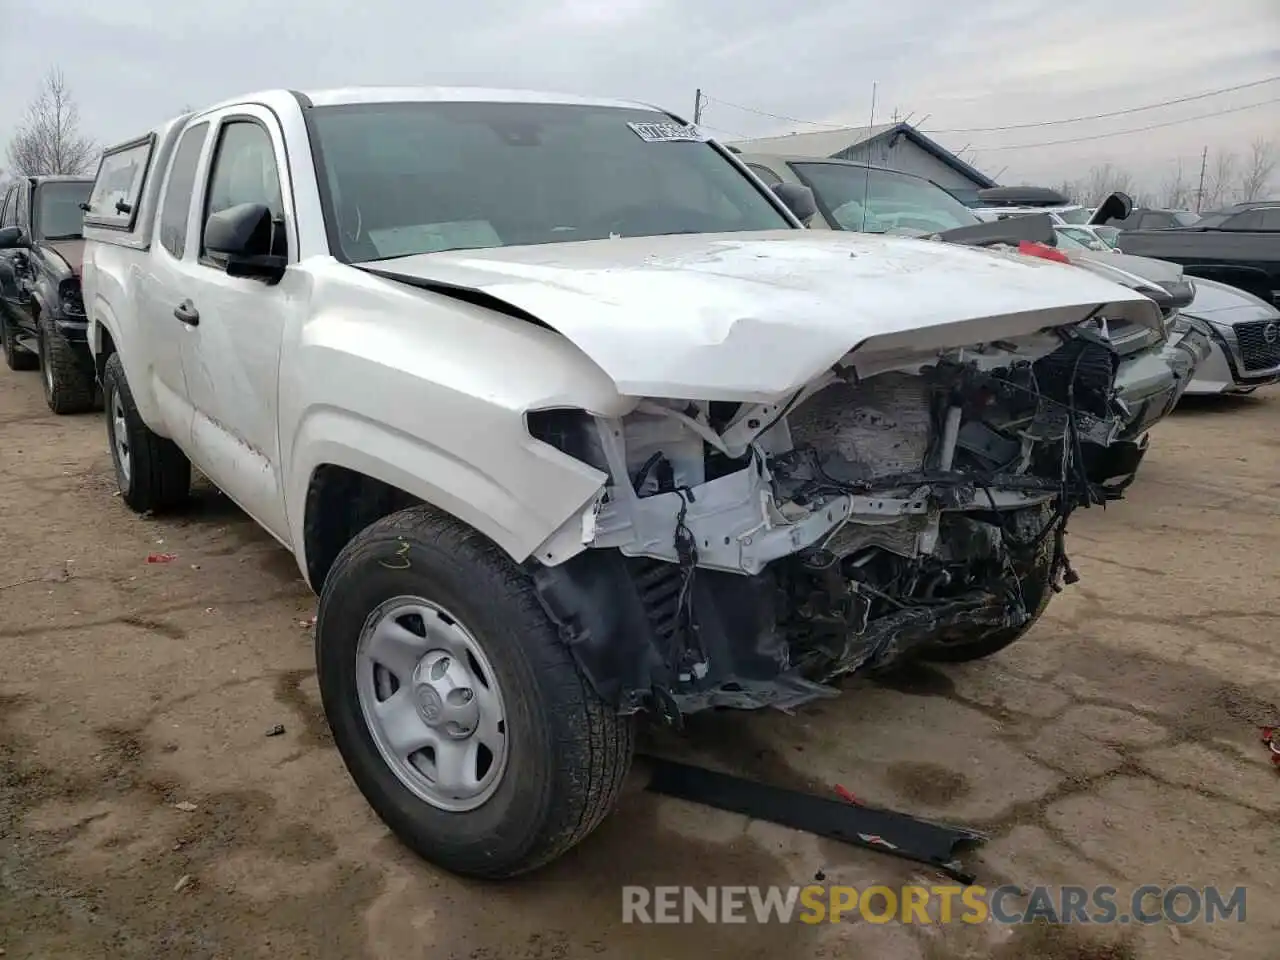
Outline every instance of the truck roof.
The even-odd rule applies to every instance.
[[[197,111],[202,113],[245,102],[271,103],[286,98],[298,100],[314,106],[330,106],[356,104],[408,102],[475,102],[560,104],[656,110],[663,109],[643,102],[582,96],[572,94],[527,90],[476,87],[414,86],[355,86],[351,87],[305,90],[271,89],[231,98]]]
[[[33,185],[52,182],[63,182],[90,183],[94,181],[94,177],[90,175],[43,174],[39,175],[30,175],[25,178]]]

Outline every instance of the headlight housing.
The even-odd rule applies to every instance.
[[[65,316],[79,318],[85,316],[85,312],[82,297],[79,281],[74,278],[68,278],[59,284],[59,297],[61,313]]]

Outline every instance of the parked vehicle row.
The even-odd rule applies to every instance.
[[[761,168],[657,108],[620,101],[477,90],[359,88],[318,92],[270,91],[187,113],[106,151],[83,207],[83,325],[121,499],[136,512],[177,508],[188,496],[193,465],[286,547],[319,597],[315,657],[325,714],[352,779],[391,830],[423,856],[461,874],[501,878],[539,868],[588,835],[613,806],[631,759],[637,714],[671,722],[707,708],[789,708],[837,693],[833,680],[907,659],[979,660],[1024,637],[1064,582],[1074,581],[1064,538],[1073,511],[1119,496],[1137,471],[1150,429],[1176,401],[1207,346],[1207,333],[1179,313],[1194,293],[1173,264],[1138,273],[1117,253],[1060,251],[1049,223],[983,223],[959,202],[941,203],[927,182],[857,167],[860,190],[843,190],[846,166]],[[54,356],[46,325],[70,339],[70,312],[53,314],[40,284],[36,325],[13,322],[15,355]],[[29,261],[55,240],[42,213],[8,242]]]
[[[1194,323],[1209,336],[1210,353],[1196,364],[1193,376],[1184,393],[1196,395],[1248,394],[1260,387],[1280,382],[1280,309],[1238,288],[1213,280],[1198,278],[1194,280],[1194,296],[1191,303],[1180,311],[1184,319]],[[1059,246],[1077,244],[1069,228],[1057,227]]]
[[[1051,242],[1076,263],[1098,269],[1116,268],[1165,286],[1183,279],[1181,265],[1134,256],[1119,256],[1119,250],[1094,237],[1094,232],[1108,228],[1087,224],[1064,224],[1049,208],[1050,234],[1034,225],[1039,209],[1034,203],[1066,201],[1058,193],[1037,188],[995,188],[1017,205],[1015,214],[987,220],[924,177],[843,160],[794,157],[744,155],[740,158],[765,182],[807,185],[815,191],[817,214],[810,223],[811,228],[938,235],[956,241],[989,243],[1001,233],[976,227],[985,222],[1015,222],[1016,235]],[[1163,391],[1169,402],[1155,405],[1166,414],[1183,394],[1249,393],[1261,386],[1280,382],[1280,311],[1237,287],[1196,277],[1190,302],[1181,307],[1161,353],[1165,362]],[[1150,374],[1154,367],[1141,351],[1152,348],[1113,326],[1107,332],[1130,359],[1122,362],[1118,378],[1121,394],[1135,411],[1150,408],[1150,404],[1134,403],[1134,394],[1156,389]],[[1086,211],[1083,219],[1113,218],[1111,210]]]
[[[96,377],[86,338],[87,323],[80,288],[81,255],[83,250],[81,205],[87,199],[93,180],[86,178],[47,176],[18,178],[7,188],[0,205],[0,341],[10,370],[40,368],[46,402],[55,413],[85,412],[94,406],[97,392]]]
[[[1190,224],[1157,229],[1121,229],[1119,243],[1128,252],[1179,263],[1192,275],[1229,284],[1272,304],[1280,305],[1280,201],[1239,203],[1222,210],[1205,213]]]

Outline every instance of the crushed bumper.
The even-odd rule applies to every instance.
[[[1159,351],[1146,351],[1122,360],[1115,381],[1118,397],[1130,413],[1125,426],[1117,439],[1107,446],[1088,444],[1084,450],[1085,469],[1090,480],[1117,497],[1132,483],[1149,446],[1148,431],[1171,411],[1188,388],[1197,369],[1211,355],[1211,341],[1204,331],[1192,326],[1173,334]]]
[[[1171,411],[1191,382],[1197,367],[1209,357],[1212,343],[1204,331],[1194,325],[1174,332],[1159,351],[1146,351],[1122,360],[1115,381],[1118,398],[1130,412],[1119,440],[1136,440]]]

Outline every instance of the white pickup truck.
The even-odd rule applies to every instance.
[[[787,707],[836,693],[829,680],[909,656],[978,659],[1024,636],[1070,569],[1062,541],[1068,514],[1100,497],[1082,467],[1083,445],[1106,446],[1125,419],[1114,395],[1115,353],[1089,330],[1102,318],[1164,329],[1159,306],[1138,292],[1065,264],[925,240],[801,229],[814,202],[803,188],[770,189],[729,152],[677,118],[644,104],[445,88],[263,92],[178,118],[105,154],[85,219],[84,296],[122,499],[136,511],[175,507],[188,495],[193,464],[289,549],[320,599],[315,648],[324,709],[352,778],[394,832],[425,857],[462,874],[501,878],[543,865],[589,833],[612,806],[630,762],[637,711],[672,719],[706,707]]]

